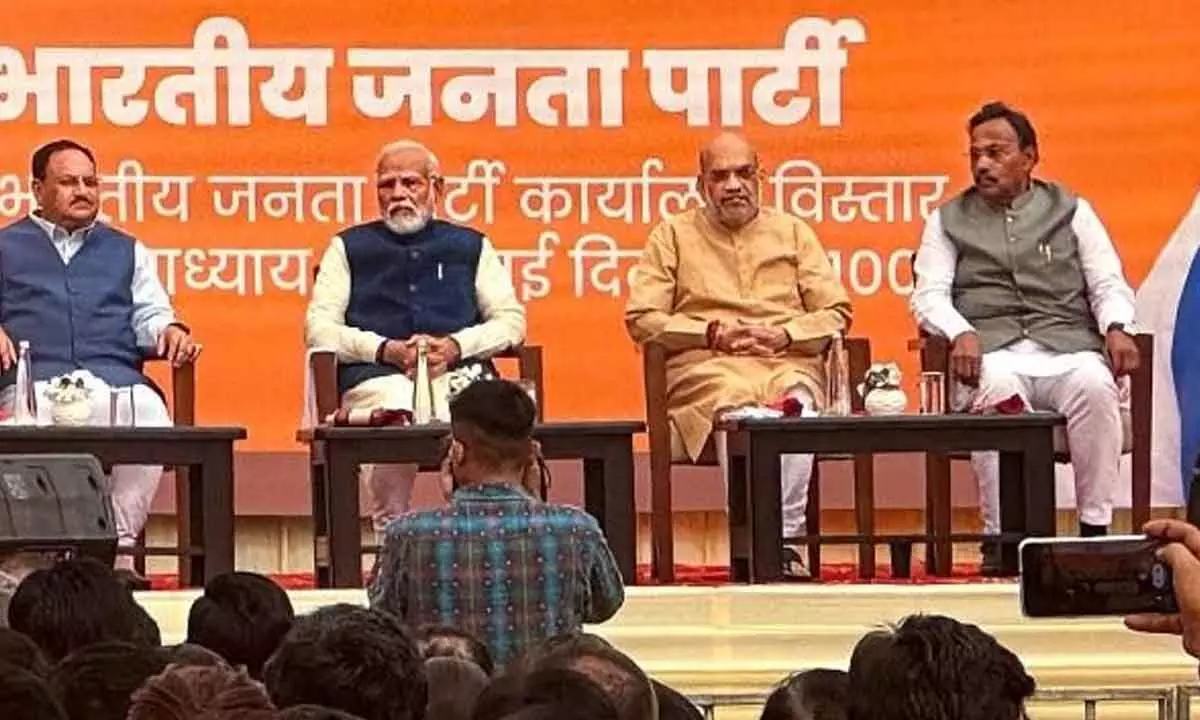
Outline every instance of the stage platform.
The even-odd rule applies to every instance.
[[[629,588],[625,606],[612,621],[592,629],[625,650],[653,675],[691,695],[760,694],[793,670],[817,667],[846,668],[853,644],[867,631],[915,612],[943,613],[981,626],[1019,654],[1042,688],[1163,688],[1197,681],[1197,662],[1182,652],[1178,638],[1139,635],[1126,630],[1118,619],[1031,621],[1020,616],[1016,584],[991,582],[935,585],[805,585]],[[139,600],[159,622],[166,643],[180,642],[184,638],[188,610],[197,591],[158,591],[139,594]],[[363,591],[300,590],[289,593],[299,614],[334,602],[366,603]],[[1158,717],[1151,704],[1145,702],[1101,707],[1100,717]],[[1076,702],[1068,706],[1047,707],[1038,717],[1080,717],[1081,706]],[[757,715],[749,707],[718,712],[728,718]]]

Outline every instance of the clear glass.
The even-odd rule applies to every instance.
[[[413,424],[428,424],[432,422],[434,415],[434,410],[432,388],[432,380],[429,373],[428,360],[428,341],[422,337],[418,342],[416,365],[413,393]]]
[[[13,398],[13,409],[12,416],[15,423],[21,425],[37,425],[37,411],[35,385],[31,364],[30,345],[28,341],[20,341],[18,347],[18,356],[16,376]]]
[[[109,427],[134,427],[136,423],[136,417],[133,386],[126,388],[109,388]]]
[[[826,360],[826,407],[824,415],[847,416],[851,414],[848,360],[844,340],[840,333],[831,338]]]
[[[919,390],[920,410],[921,414],[943,414],[945,410],[946,389],[945,384],[945,375],[940,372],[922,372],[919,381]]]

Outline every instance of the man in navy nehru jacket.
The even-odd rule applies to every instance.
[[[444,183],[436,156],[421,144],[403,139],[382,148],[376,163],[376,185],[380,219],[346,229],[333,238],[322,259],[306,317],[307,346],[335,349],[339,360],[338,383],[343,406],[353,408],[411,409],[418,340],[427,339],[436,418],[448,421],[449,373],[487,363],[487,358],[524,340],[526,312],[516,297],[509,273],[486,236],[475,230],[435,218]],[[391,520],[407,511],[417,467],[407,466],[365,466],[363,478],[374,527],[381,532]]]
[[[163,397],[142,373],[144,357],[163,356],[175,365],[193,361],[202,350],[186,326],[179,322],[156,272],[155,261],[144,245],[129,235],[99,220],[99,180],[94,154],[84,146],[64,138],[39,147],[32,156],[32,190],[39,208],[23,219],[0,230],[0,369],[5,370],[3,403],[12,408],[14,375],[9,372],[17,361],[17,345],[28,341],[37,393],[39,422],[50,423],[50,403],[43,395],[47,379],[75,372],[93,389],[91,425],[110,424],[110,389],[118,391],[118,424],[155,427],[172,425]],[[131,546],[143,528],[162,473],[162,467],[130,466],[114,468],[112,479],[113,502],[120,545]]]

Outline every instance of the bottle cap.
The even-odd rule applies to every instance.
[[[30,342],[26,340],[22,340],[18,342],[18,349],[29,349],[30,345]]]

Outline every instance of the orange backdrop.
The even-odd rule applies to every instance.
[[[547,412],[554,418],[641,417],[640,365],[621,325],[625,273],[661,208],[675,209],[695,171],[696,148],[741,109],[741,128],[758,144],[769,176],[789,161],[808,161],[809,180],[764,184],[764,203],[797,204],[837,260],[857,307],[854,332],[871,336],[877,357],[900,360],[911,379],[908,254],[920,234],[921,211],[958,191],[967,179],[963,125],[970,112],[987,99],[1004,99],[1028,111],[1041,135],[1043,175],[1064,182],[1092,201],[1116,239],[1132,282],[1138,283],[1193,197],[1200,161],[1200,76],[1195,45],[1200,6],[1191,0],[1133,4],[1012,0],[987,7],[947,0],[905,4],[886,0],[656,4],[446,0],[408,7],[327,0],[261,0],[238,2],[109,0],[102,10],[80,10],[67,21],[60,7],[30,4],[6,8],[0,62],[0,221],[29,210],[23,191],[31,148],[54,137],[70,136],[95,147],[109,179],[103,210],[159,253],[160,272],[207,350],[199,369],[201,421],[248,425],[251,450],[289,449],[301,410],[302,326],[310,273],[331,234],[356,220],[355,188],[364,218],[376,213],[371,187],[363,184],[379,145],[410,136],[434,148],[459,195],[447,212],[487,231],[509,260],[530,312],[530,340],[547,348]],[[758,51],[691,54],[688,59],[709,82],[709,113],[673,110],[665,85],[655,97],[650,66],[672,58],[666,50]],[[573,116],[555,79],[593,63],[625,64],[614,84],[596,69],[570,93],[591,103]],[[388,61],[432,67],[426,83],[419,70],[362,68],[361,49],[397,50]],[[368,96],[385,94],[384,74],[416,88],[400,107],[372,104]],[[496,76],[500,94],[476,109],[463,94],[472,79]],[[807,98],[813,102],[807,114],[759,109]],[[567,55],[513,55],[506,50],[569,50]],[[200,27],[226,33],[217,43],[194,37]],[[287,62],[313,65],[295,85]],[[216,65],[214,93],[204,89],[204,68]],[[248,103],[241,95],[238,67],[248,67]],[[686,87],[683,63],[671,78],[676,94]],[[626,191],[634,192],[631,220],[621,216]]]

